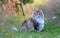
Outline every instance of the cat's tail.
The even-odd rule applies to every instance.
[[[13,31],[22,32],[25,28],[22,27],[19,29],[13,26],[14,27],[9,27],[9,30]]]
[[[14,27],[9,27],[9,30],[16,31],[18,32],[19,31],[16,27],[12,26]]]

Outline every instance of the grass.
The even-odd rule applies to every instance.
[[[19,29],[21,25],[23,20],[25,19],[23,18],[20,16],[20,17],[16,15],[17,16],[9,17],[5,17],[6,20],[3,19],[5,18],[0,17],[0,23],[6,22],[4,23],[6,24],[0,25],[0,38],[60,38],[60,27],[58,26],[56,26],[50,23],[46,22],[45,21],[45,26],[43,31],[41,32],[32,31],[30,32],[25,31],[23,32],[12,31],[8,29],[10,26],[14,26],[18,28]],[[3,17],[4,17],[4,16],[3,15]]]
[[[60,27],[49,24],[45,24],[45,27],[43,31],[42,32],[38,32],[34,31],[28,32],[27,31],[21,32],[12,31],[5,29],[7,31],[3,32],[1,31],[0,33],[2,37],[3,38],[60,38]],[[17,23],[17,25],[18,25],[18,24]],[[2,30],[2,29],[1,28],[1,30]]]

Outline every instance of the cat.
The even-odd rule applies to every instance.
[[[44,27],[44,17],[43,10],[42,9],[38,10],[35,9],[32,14],[32,17],[27,19],[23,22],[21,27],[20,30],[20,31],[27,30],[27,31],[36,30],[38,32],[42,31]]]

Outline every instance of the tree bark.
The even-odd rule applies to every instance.
[[[22,0],[20,0],[20,5],[23,15],[24,16],[25,16],[22,4],[23,3]]]

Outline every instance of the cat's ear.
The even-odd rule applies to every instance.
[[[36,10],[38,9],[34,9],[34,12],[38,11]]]
[[[43,10],[41,9],[40,8],[40,12],[43,13]]]
[[[33,11],[33,14],[35,14],[37,10],[35,8]]]
[[[32,15],[33,18],[37,10],[35,9],[34,8]]]

